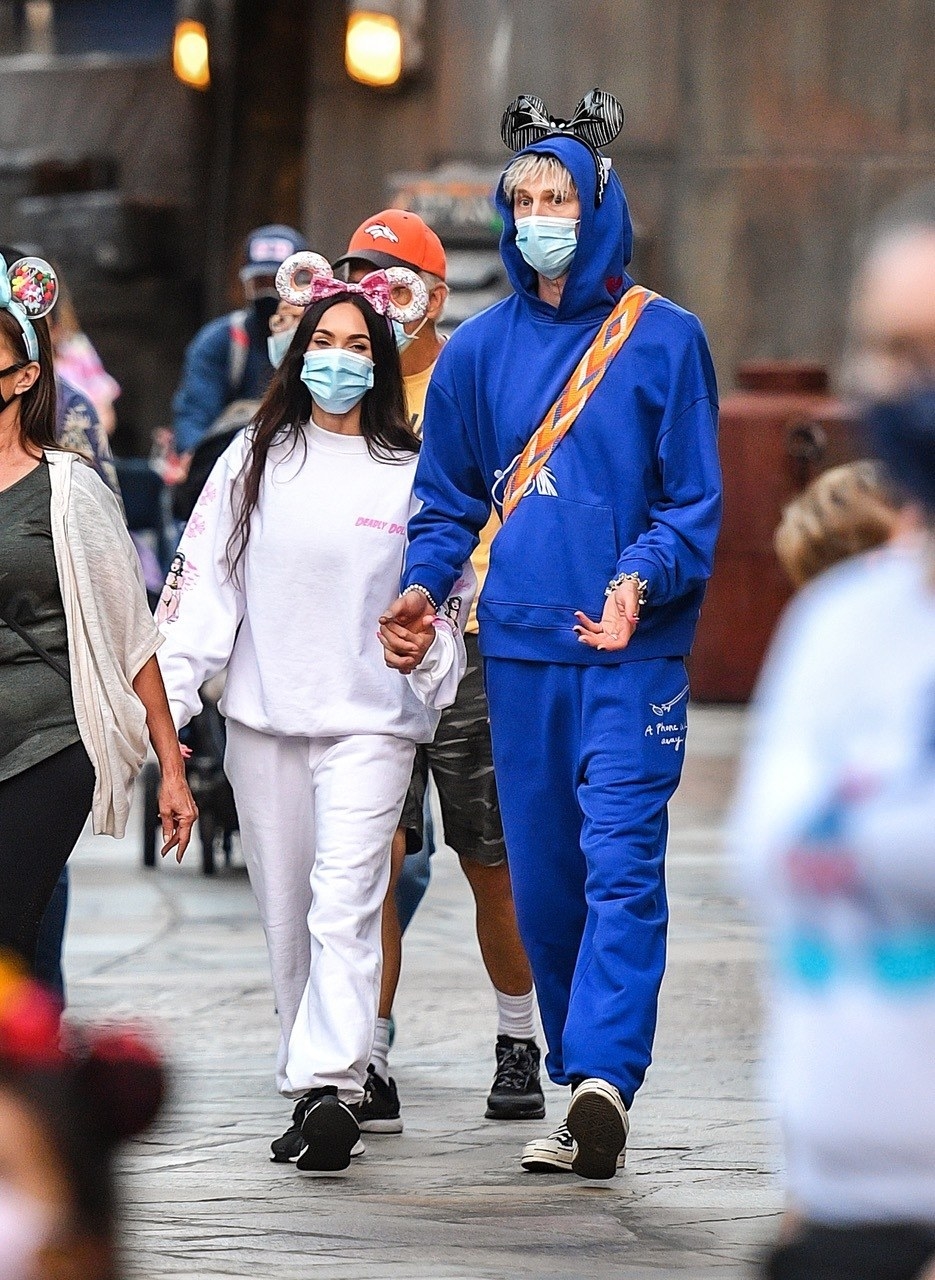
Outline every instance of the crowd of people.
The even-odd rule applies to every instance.
[[[88,815],[99,833],[123,835],[134,780],[150,742],[159,761],[163,852],[183,856],[197,817],[178,736],[202,709],[205,684],[224,674],[225,770],[233,789],[244,855],[266,938],[280,1034],[274,1081],[292,1114],[271,1144],[271,1160],[317,1174],[347,1170],[368,1135],[403,1131],[403,1104],[388,1064],[405,931],[425,891],[436,846],[429,783],[476,906],[477,940],[498,1011],[487,1119],[543,1119],[536,1010],[542,1019],[549,1079],[570,1091],[563,1121],[524,1145],[523,1170],[609,1180],[625,1163],[631,1111],[650,1062],[666,956],[668,804],[680,781],[688,722],[687,658],[712,565],[721,514],[715,371],[699,319],[630,278],[633,233],[624,190],[604,152],[623,120],[615,99],[595,89],[566,122],[525,96],[506,108],[501,136],[513,152],[496,192],[510,295],[442,339],[448,263],[440,238],[414,213],[387,208],[364,220],[332,264],[291,227],[266,225],[247,237],[241,274],[246,307],[209,323],[190,344],[175,405],[176,447],[196,491],[153,618],[100,439],[90,469],[61,427],[72,391],[56,376],[48,321],[58,284],[49,264],[0,249],[0,945],[61,996],[62,874]],[[785,1118],[791,1215],[767,1267],[771,1277],[920,1277],[935,1257],[935,965],[930,817],[935,776],[935,306],[935,215],[923,202],[873,243],[854,302],[852,367],[876,458],[827,473],[784,514],[776,550],[801,596],[785,621],[764,680],[732,830],[741,881],[776,944],[773,1061]],[[906,332],[886,344],[885,283],[902,269],[922,300],[893,308]],[[55,358],[89,364],[71,313],[60,323]],[[32,1095],[0,1074],[0,1102],[30,1110]],[[120,389],[94,373],[96,393],[111,403]]]

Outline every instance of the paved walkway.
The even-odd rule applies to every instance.
[[[270,1078],[275,1029],[263,941],[243,872],[203,879],[194,855],[188,865],[141,870],[133,837],[121,844],[86,837],[74,860],[74,895],[67,960],[75,1013],[141,1016],[159,1028],[175,1066],[175,1095],[160,1128],[132,1149],[126,1163],[129,1268],[136,1277],[249,1277],[259,1280],[533,1277],[568,1280],[654,1276],[741,1277],[776,1224],[775,1139],[758,1092],[755,937],[724,885],[718,829],[735,762],[741,720],[735,712],[696,709],[685,779],[674,807],[670,855],[671,943],[654,1064],[634,1112],[627,1171],[609,1185],[523,1174],[518,1150],[543,1124],[486,1122],[482,1110],[492,1071],[494,1008],[473,937],[469,893],[451,854],[437,856],[433,884],[407,939],[393,1066],[403,1100],[406,1130],[400,1137],[370,1137],[368,1152],[343,1179],[306,1179],[267,1160],[269,1140],[283,1129],[288,1109],[273,1091]],[[561,1090],[549,1090],[549,1123],[561,1118],[565,1099]]]

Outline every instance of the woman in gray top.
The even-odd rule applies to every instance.
[[[56,450],[56,398],[50,341],[44,315],[54,301],[55,278],[47,264],[28,258],[9,269],[0,257],[0,948],[15,952],[32,967],[39,922],[60,873],[91,811],[96,831],[122,836],[129,807],[129,791],[146,749],[148,732],[162,769],[161,809],[166,851],[174,848],[181,859],[197,815],[154,654],[161,640],[150,616],[135,554],[112,493],[75,455]]]

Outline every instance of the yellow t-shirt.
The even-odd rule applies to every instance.
[[[479,631],[476,613],[478,599],[485,580],[489,564],[491,542],[500,526],[500,519],[493,510],[490,519],[480,534],[480,541],[471,558],[478,582],[477,590],[465,631],[476,635]],[[403,378],[407,410],[412,428],[417,435],[421,435],[426,395],[435,364],[423,371]]]

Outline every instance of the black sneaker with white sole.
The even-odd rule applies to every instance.
[[[496,1038],[496,1073],[487,1101],[486,1118],[508,1120],[541,1119],[545,1114],[545,1102],[540,1082],[540,1051],[534,1040],[518,1039],[502,1034]]]
[[[296,1104],[290,1125],[281,1137],[271,1143],[271,1161],[275,1163],[295,1163],[306,1143],[302,1135],[301,1124],[310,1100],[310,1095],[304,1095]],[[365,1154],[365,1145],[359,1140],[350,1153],[353,1158]]]
[[[560,1126],[544,1138],[536,1139],[526,1144],[524,1148],[521,1163],[523,1169],[535,1173],[571,1172],[574,1155],[574,1141],[564,1121]]]
[[[604,1180],[614,1176],[625,1154],[629,1125],[627,1110],[617,1089],[608,1082],[597,1078],[590,1078],[582,1081],[575,1089],[567,1112],[566,1125],[576,1145],[571,1167],[573,1172],[582,1178]]]
[[[397,1088],[394,1079],[384,1080],[371,1065],[368,1069],[368,1074],[364,1087],[364,1097],[361,1102],[349,1106],[362,1132],[389,1134],[397,1134],[403,1132],[403,1125]]]
[[[294,1162],[298,1157],[304,1144],[301,1131],[301,1125],[308,1102],[308,1094],[297,1100],[290,1125],[281,1136],[271,1143],[271,1161],[277,1163],[285,1163]]]
[[[337,1089],[330,1086],[312,1091],[308,1097],[307,1106],[301,1124],[301,1130],[304,1146],[296,1161],[297,1170],[304,1172],[339,1172],[348,1168],[353,1154],[360,1141],[360,1129],[351,1109],[337,1097]]]

